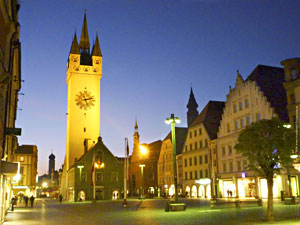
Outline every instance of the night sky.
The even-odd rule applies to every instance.
[[[66,65],[75,29],[80,39],[84,12],[86,8],[90,42],[92,43],[98,31],[100,44],[103,55],[103,76],[101,80],[101,135],[106,146],[117,156],[124,156],[124,138],[129,137],[131,152],[135,118],[138,122],[141,143],[148,143],[165,138],[171,128],[163,122],[172,113],[181,118],[182,122],[179,126],[186,126],[186,109],[191,85],[199,105],[198,109],[199,113],[209,100],[218,100],[225,101],[230,85],[234,86],[237,68],[245,79],[258,64],[279,66],[282,59],[300,57],[300,0],[50,0],[21,0],[19,19],[21,26],[22,60],[22,87],[19,102],[18,120],[16,126],[22,128],[22,135],[19,139],[19,144],[34,144],[38,146],[39,154],[39,174],[46,172],[48,167],[48,157],[52,150],[56,157],[56,170],[62,166],[65,153],[67,96],[66,73]]]

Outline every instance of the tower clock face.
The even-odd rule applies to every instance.
[[[76,101],[76,105],[81,109],[87,110],[88,109],[93,107],[95,102],[95,97],[89,91],[85,90],[84,91],[80,91],[76,96],[75,101]]]

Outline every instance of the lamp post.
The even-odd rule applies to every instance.
[[[176,142],[175,127],[175,123],[180,123],[180,119],[178,117],[174,117],[174,114],[171,114],[171,117],[166,119],[164,123],[171,124],[172,143],[173,149],[173,170],[174,178],[175,196],[175,202],[178,203],[178,198],[177,181],[177,174],[176,157]]]
[[[140,198],[143,199],[144,197],[144,183],[143,168],[146,166],[144,164],[140,164],[139,166],[141,169],[141,173],[142,187],[141,194]]]
[[[84,165],[78,165],[77,168],[79,168],[79,179],[80,177],[79,182],[81,183],[82,170],[84,167]]]

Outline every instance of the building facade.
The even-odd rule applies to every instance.
[[[185,196],[190,197],[210,198],[211,196],[215,196],[215,175],[217,172],[217,158],[216,141],[217,133],[221,118],[224,106],[224,102],[216,101],[209,101],[190,127],[189,128],[185,140],[184,147],[182,152],[183,166],[183,184]]]
[[[20,6],[19,1],[15,0],[8,0],[6,1],[0,1],[0,28],[1,32],[0,39],[0,152],[1,156],[0,167],[0,223],[4,222],[5,215],[8,209],[12,193],[11,184],[13,176],[17,174],[18,167],[16,163],[14,164],[13,152],[15,151],[18,145],[17,138],[16,136],[21,134],[21,129],[15,129],[15,122],[17,114],[17,107],[18,93],[21,87],[21,46],[19,37],[20,35],[20,25],[18,19],[18,14]]]
[[[118,158],[114,156],[104,144],[100,136],[97,144],[83,155],[80,159],[78,159],[71,169],[74,174],[74,192],[73,199],[75,201],[94,200],[115,200],[123,197],[124,191],[123,187],[124,181],[124,159]]]
[[[13,184],[13,191],[14,195],[19,196],[26,196],[30,197],[31,195],[36,196],[36,190],[37,182],[36,184],[37,176],[37,169],[38,155],[38,151],[37,146],[33,145],[20,145],[22,146],[18,146],[17,150],[16,150],[14,155],[15,161],[19,163],[19,174],[21,175],[20,180]]]
[[[226,98],[226,101],[218,133],[217,145],[218,153],[218,197],[246,197],[267,198],[267,183],[266,179],[260,176],[254,171],[248,170],[248,163],[247,158],[238,153],[234,148],[241,130],[251,123],[264,119],[270,119],[273,117],[278,117],[283,121],[288,122],[288,116],[286,106],[286,94],[283,86],[284,80],[284,72],[282,68],[260,65],[258,65],[250,75],[244,81],[238,70],[235,87],[230,89],[230,91]],[[283,191],[288,192],[287,174],[284,169],[281,174],[277,174],[274,178],[274,185],[273,189],[274,197],[280,197]],[[298,181],[297,171],[293,169],[291,179],[294,194],[299,195],[297,186]]]
[[[134,133],[133,137],[134,139],[134,143],[133,150],[132,154],[130,158],[129,169],[129,192],[131,196],[139,196],[143,195],[146,197],[153,197],[158,195],[157,162],[159,157],[159,153],[161,148],[161,140],[156,141],[148,144],[140,144],[140,142],[137,122],[135,122]]]
[[[102,55],[97,34],[93,47],[90,53],[90,47],[86,16],[85,13],[80,41],[78,45],[76,32],[74,36],[67,64],[67,77],[66,81],[68,86],[67,121],[66,152],[62,176],[61,192],[66,199],[73,199],[74,185],[74,173],[70,170],[77,159],[78,159],[96,144],[97,140],[100,135],[100,80],[102,76]]]
[[[158,161],[157,166],[158,180],[158,184],[160,196],[167,197],[175,195],[174,175],[173,154],[172,133],[171,135],[171,131],[165,138],[162,143],[161,147]],[[181,155],[184,142],[187,132],[187,128],[175,127],[176,146],[177,174],[177,183],[178,195],[182,195],[182,157]]]

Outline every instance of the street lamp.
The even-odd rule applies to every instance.
[[[78,165],[77,168],[79,168],[79,174],[80,172],[79,176],[80,174],[80,179],[79,180],[81,184],[81,180],[82,170],[84,167],[84,165]]]
[[[144,175],[143,175],[145,164],[140,164],[139,166],[141,169],[141,175],[142,185],[141,196],[139,197],[144,198]],[[148,149],[143,145],[139,145],[141,155],[144,156],[148,153]]]
[[[174,114],[171,114],[171,117],[166,119],[165,122],[167,124],[171,124],[172,141],[173,151],[173,169],[174,177],[175,195],[175,202],[178,203],[178,198],[177,181],[177,174],[176,157],[176,142],[175,127],[175,123],[180,123],[180,119],[178,117],[174,117]]]
[[[146,165],[142,164],[138,166],[141,168],[141,172],[142,184],[141,196],[140,197],[141,199],[144,198],[144,182],[143,169],[145,166]]]

